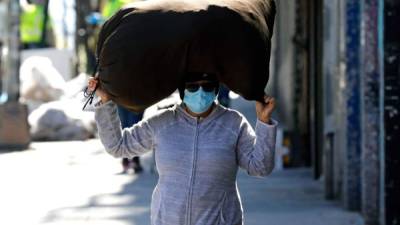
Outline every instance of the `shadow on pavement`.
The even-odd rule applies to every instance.
[[[101,220],[101,224],[109,224],[103,222],[108,221],[112,224],[122,224],[141,225],[150,224],[150,210],[149,206],[153,189],[157,181],[157,175],[148,173],[144,173],[139,175],[124,175],[127,176],[132,176],[132,180],[128,183],[124,185],[118,193],[105,194],[92,196],[87,203],[81,206],[61,208],[50,211],[42,221],[43,224],[51,223],[55,223],[58,221],[69,221],[72,225],[74,220],[81,222],[85,220],[93,222],[94,221]],[[80,215],[87,218],[82,218]]]

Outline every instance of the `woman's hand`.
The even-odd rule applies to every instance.
[[[99,81],[98,82],[98,77],[90,77],[88,81],[88,91],[91,92],[92,92],[96,89],[96,92],[95,94],[101,98],[102,103],[105,103],[109,101],[110,100],[110,96],[104,91],[100,85]],[[98,85],[100,86],[98,87],[97,87]]]
[[[270,119],[273,111],[275,108],[275,100],[273,97],[265,95],[264,98],[264,102],[257,101],[256,104],[256,108],[257,118],[261,121],[265,123],[270,123]]]

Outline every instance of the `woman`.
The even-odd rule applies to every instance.
[[[187,76],[185,84],[179,90],[183,103],[142,121],[128,129],[121,130],[116,106],[100,86],[96,93],[101,98],[103,103],[95,112],[100,138],[108,153],[116,157],[134,157],[151,150],[155,150],[155,158],[159,177],[158,182],[153,192],[151,206],[151,225],[214,225],[219,224],[236,225],[243,224],[242,206],[239,193],[236,184],[236,178],[238,167],[245,169],[252,176],[266,176],[272,171],[274,164],[275,138],[277,122],[270,118],[275,106],[275,100],[271,97],[265,97],[264,102],[256,102],[256,110],[258,119],[255,133],[245,118],[238,112],[221,106],[215,101],[219,84],[214,74],[192,73]],[[89,90],[94,90],[98,82],[94,78],[89,81]]]

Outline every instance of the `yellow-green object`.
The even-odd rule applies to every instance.
[[[132,0],[108,0],[104,6],[103,10],[102,11],[102,16],[106,19],[110,18],[110,17],[120,9],[126,4],[133,2]]]
[[[24,43],[38,43],[41,41],[41,37],[44,24],[44,7],[40,5],[39,5],[30,4],[25,7],[23,7],[20,20],[21,41]]]

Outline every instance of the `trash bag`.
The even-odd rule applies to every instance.
[[[24,61],[21,66],[20,71],[20,87],[21,97],[23,101],[35,101],[43,103],[52,101],[57,100],[64,94],[64,87],[66,82],[61,74],[56,69],[51,61],[48,57],[36,56],[31,56]]]
[[[85,112],[80,110],[81,100],[78,96],[77,98],[65,99],[50,102],[43,104],[39,107],[31,112],[28,117],[28,121],[30,126],[30,132],[31,136],[34,141],[50,141],[73,140],[85,140],[91,138],[93,138],[96,133],[96,124],[95,124],[93,112]]]
[[[98,72],[100,84],[110,95],[115,102],[133,111],[140,111],[173,93],[182,83],[187,72],[194,72],[215,73],[220,81],[232,90],[249,100],[261,100],[269,77],[269,67],[272,32],[276,10],[274,0],[149,0],[133,3],[127,8],[122,9],[109,19],[103,26],[99,34],[97,49],[98,65]]]

